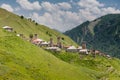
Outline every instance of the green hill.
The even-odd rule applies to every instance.
[[[108,80],[119,80],[120,78],[120,70],[119,68],[120,64],[120,60],[115,58],[110,59],[105,57],[100,56],[96,56],[96,58],[95,58],[91,55],[81,55],[77,53],[68,53],[64,51],[60,52],[55,52],[47,51],[41,48],[36,46],[25,40],[21,38],[16,36],[16,32],[24,34],[27,38],[30,34],[38,33],[39,37],[45,40],[49,40],[50,37],[56,38],[58,36],[64,37],[64,40],[62,42],[65,44],[69,44],[78,45],[75,43],[69,38],[60,33],[50,29],[42,25],[36,25],[35,23],[28,20],[24,18],[25,19],[21,19],[20,16],[16,16],[16,15],[6,11],[2,9],[0,9],[0,56],[0,80]],[[14,28],[15,32],[8,32],[2,29],[3,25],[4,26],[6,25],[10,26]],[[52,36],[51,36],[47,34],[46,33],[47,30]]]
[[[16,36],[16,31],[17,33],[21,33],[28,38],[29,34],[32,34],[36,33],[40,36],[39,37],[47,41],[51,37],[55,38],[58,36],[64,37],[63,44],[71,44],[78,45],[72,41],[69,37],[65,36],[62,34],[46,27],[42,25],[36,25],[35,23],[28,20],[24,18],[25,19],[21,19],[20,16],[18,16],[12,13],[5,11],[7,10],[0,9],[0,49],[0,80],[77,80],[79,79],[94,80],[94,78],[90,77],[91,76],[87,73],[83,71],[81,73],[81,69],[83,68],[79,68],[73,65],[71,65],[57,58],[53,55],[43,49],[33,45],[30,43]],[[5,25],[11,26],[14,30],[15,32],[8,32],[2,29],[3,26],[7,26]],[[46,35],[46,31],[50,33],[53,36],[49,36],[47,33]],[[89,79],[86,78],[86,76],[89,78]],[[85,69],[83,70],[87,70],[89,69]],[[75,77],[70,77],[73,76]],[[86,75],[87,74],[89,75]]]
[[[120,51],[120,14],[108,14],[110,15],[106,15],[99,18],[93,21],[89,22],[90,21],[85,22],[82,24],[71,30],[66,32],[65,34],[69,36],[76,42],[79,44],[81,44],[82,41],[86,41],[88,46],[87,47],[91,49],[96,49],[101,51],[107,54],[109,54],[115,57],[116,57],[120,58],[120,53],[119,55]]]
[[[0,79],[7,80],[7,79],[10,80],[44,80],[76,80],[82,77],[83,78],[85,78],[85,72],[82,73],[84,74],[81,74],[80,69],[62,61],[58,59],[49,53],[35,46],[30,44],[29,42],[24,41],[21,39],[15,36],[11,36],[11,34],[9,33],[3,35],[7,35],[3,37],[0,35],[0,69]],[[74,76],[75,77],[70,77],[70,76]],[[88,76],[89,78],[91,77],[89,76]]]
[[[13,33],[4,31],[3,29],[0,29],[0,52],[0,80],[103,80],[107,79],[114,80],[119,80],[120,78],[120,71],[119,67],[120,63],[120,60],[116,59],[117,58],[110,59],[103,57],[97,56],[96,58],[92,57],[92,55],[87,56],[85,55],[80,55],[76,53],[69,53],[63,52],[59,53],[46,51],[45,50],[34,45],[18,37]],[[83,57],[81,60],[80,56],[84,56]]]
[[[0,8],[0,27],[9,26],[13,28],[15,32],[21,34],[25,34],[23,35],[27,38],[29,38],[29,35],[32,34],[38,34],[38,37],[43,39],[47,41],[49,41],[50,37],[52,37],[56,43],[56,39],[59,35],[60,36],[63,38],[62,43],[68,45],[66,44],[75,45],[77,44],[74,42],[68,37],[62,34],[61,33],[51,29],[43,25],[35,24],[37,23],[33,20],[30,20],[23,17],[22,19],[21,16],[16,15],[12,13],[8,12],[5,10]]]

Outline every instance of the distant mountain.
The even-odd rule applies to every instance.
[[[120,58],[120,53],[119,55],[120,51],[120,14],[109,14],[104,16],[103,16],[90,22],[91,21],[87,21],[73,29],[65,32],[64,34],[68,35],[70,37],[76,42],[79,44],[81,44],[82,41],[86,41],[87,45],[88,48],[92,49],[96,49],[101,51],[107,54],[109,54],[113,56],[118,57]]]

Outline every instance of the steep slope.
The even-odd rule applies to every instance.
[[[94,80],[95,78],[90,77],[90,73],[84,72],[88,70],[88,69],[83,68],[79,68],[71,65],[58,59],[54,56],[48,52],[38,47],[33,45],[28,42],[23,40],[18,37],[15,36],[14,33],[10,33],[5,31],[1,29],[0,30],[0,65],[0,80],[80,80],[78,79],[87,80]],[[87,79],[86,77],[87,75]],[[74,77],[71,77],[72,76]]]
[[[40,25],[33,20],[31,19],[27,19],[23,17],[25,16],[19,16],[9,12],[5,10],[0,8],[0,27],[9,26],[13,28],[15,32],[21,34],[25,34],[23,35],[27,38],[29,38],[29,35],[32,34],[38,34],[38,38],[39,37],[47,41],[49,41],[50,37],[52,37],[56,43],[56,38],[59,36],[63,37],[62,38],[62,43],[65,44],[76,45],[76,43],[74,42],[68,37],[58,32],[47,27],[43,25]]]
[[[95,58],[94,59],[91,55],[89,56],[84,55],[82,59],[80,59],[78,54],[62,52],[61,54],[54,53],[52,51],[52,54],[48,51],[46,51],[43,49],[33,45],[30,43],[18,37],[13,33],[7,32],[0,28],[0,51],[0,80],[100,80],[98,79],[103,80],[107,79],[114,80],[119,80],[120,78],[120,71],[119,66],[120,60],[116,59],[109,59],[102,57],[98,56]],[[56,56],[51,55],[53,54]],[[59,58],[56,58],[57,57]]]
[[[120,70],[119,66],[120,64],[120,60],[116,58],[107,58],[102,56],[96,55],[96,57],[93,57],[93,55],[87,55],[77,54],[69,53],[63,52],[65,53],[59,54],[53,53],[54,55],[64,61],[69,63],[70,64],[74,65],[78,67],[82,67],[81,66],[88,69],[91,69],[84,72],[88,72],[88,73],[92,71],[89,70],[93,70],[92,72],[94,73],[91,73],[91,77],[96,77],[97,80],[119,80],[120,78]]]
[[[41,38],[47,41],[51,37],[53,37],[55,40],[57,36],[60,36],[64,38],[62,42],[63,42],[63,44],[71,45],[72,44],[77,45],[77,44],[73,42],[70,38],[54,30],[48,28],[42,25],[39,25],[34,22],[16,15],[12,13],[5,11],[7,10],[0,9],[0,80],[41,80],[76,80],[80,79],[85,80],[92,80],[96,79],[96,76],[92,77],[90,76],[93,71],[86,68],[81,67],[77,67],[68,63],[65,62],[55,57],[54,55],[50,54],[50,52],[46,51],[43,49],[33,45],[25,40],[22,39],[16,36],[17,33],[25,34],[23,35],[28,38],[29,34],[33,34],[37,33],[39,36]],[[8,32],[2,29],[3,26],[7,26],[5,25],[11,26],[14,30],[14,32]],[[89,71],[89,72],[86,71],[90,70]],[[72,76],[74,77],[71,77]]]
[[[39,37],[45,40],[49,40],[50,37],[53,37],[54,39],[58,36],[60,36],[64,38],[62,42],[68,45],[72,44],[77,45],[71,39],[56,31],[50,29],[42,25],[39,25],[34,22],[13,14],[2,9],[0,9],[0,57],[0,80],[119,80],[120,78],[120,70],[119,68],[120,64],[120,60],[115,58],[110,59],[105,57],[100,56],[96,56],[96,58],[95,58],[91,55],[81,55],[77,53],[70,53],[63,51],[59,52],[55,52],[47,51],[30,43],[28,41],[16,36],[16,33],[20,33],[26,35],[24,36],[28,38],[29,34],[33,34],[36,33],[40,36]],[[8,32],[2,29],[3,25],[4,26],[7,25],[13,27],[15,32]],[[89,28],[93,27],[91,26],[98,23],[97,22],[93,22],[89,27]],[[95,34],[92,29],[88,32],[92,32],[91,36]],[[85,32],[87,28],[86,28],[82,30],[84,31],[85,29]],[[85,35],[88,33],[86,32],[83,34]]]
[[[108,54],[113,55],[111,56],[119,57],[120,59],[119,51],[120,53],[120,14],[108,14],[110,15],[106,15],[99,18],[95,20],[90,22],[88,21],[82,24],[71,30],[66,32],[65,34],[69,36],[75,41],[79,44],[81,44],[82,41],[86,41],[88,46],[87,47],[91,49],[96,49]]]

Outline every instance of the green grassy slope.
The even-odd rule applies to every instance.
[[[26,19],[21,19],[20,17],[6,11],[2,9],[0,9],[0,80],[119,80],[120,78],[120,70],[119,68],[120,64],[120,60],[116,59],[117,58],[109,59],[104,57],[96,56],[96,58],[93,58],[90,54],[89,56],[83,55],[83,56],[78,54],[63,52],[65,51],[60,52],[60,54],[51,52],[49,51],[45,51],[45,50],[34,45],[16,36],[16,33],[12,32],[8,32],[2,29],[3,26],[7,25],[13,27],[14,29],[17,33],[21,33],[25,35],[27,38],[32,32],[33,34],[35,33],[39,34],[39,37],[45,40],[49,40],[50,36],[45,32],[49,32],[55,40],[58,35],[62,37],[64,37],[63,43],[71,45],[72,44],[76,45],[76,43],[75,43],[69,38],[60,33],[50,29],[42,25],[35,25],[35,23],[30,21]],[[82,56],[83,58],[80,57]]]
[[[24,34],[24,36],[26,36],[28,38],[30,34],[38,34],[39,37],[47,41],[49,41],[50,37],[52,37],[56,43],[56,37],[61,36],[63,38],[65,39],[63,40],[62,41],[63,44],[76,45],[76,43],[75,43],[68,37],[58,32],[47,27],[43,25],[38,25],[40,24],[36,25],[35,22],[29,20],[25,18],[23,19],[20,18],[20,16],[18,16],[12,13],[8,12],[5,10],[0,8],[0,27],[9,26],[15,29],[13,30],[17,32],[17,33]]]
[[[84,71],[85,69],[85,71],[89,70],[87,69],[76,67],[67,63],[62,61],[54,56],[48,52],[36,46],[35,46],[28,42],[23,40],[16,36],[16,33],[14,33],[8,32],[2,29],[2,27],[7,25],[13,27],[15,32],[23,34],[27,37],[31,34],[37,33],[39,36],[41,38],[45,40],[49,40],[50,36],[45,32],[49,32],[52,36],[54,38],[56,39],[57,35],[58,36],[64,37],[64,40],[62,42],[65,44],[72,44],[76,45],[76,43],[75,43],[66,36],[60,33],[50,29],[42,25],[35,25],[35,23],[30,21],[26,19],[22,19],[18,16],[6,11],[7,10],[0,9],[0,49],[0,80],[22,80],[76,80],[80,79],[85,80],[83,79],[89,80],[93,80],[95,79],[90,76],[90,72],[89,74],[85,72]],[[82,69],[83,71],[81,71]],[[87,79],[86,77],[87,75]],[[72,76],[74,77],[71,77]]]
[[[54,56],[48,52],[36,46],[35,46],[28,42],[21,39],[22,38],[16,37],[14,33],[10,33],[5,31],[1,29],[0,30],[0,65],[0,80],[81,80],[93,80],[96,78],[93,78],[89,75],[91,74],[84,71],[90,70],[82,67],[76,67],[67,63],[62,61]]]
[[[110,59],[106,57],[96,55],[98,56],[94,57],[92,56],[94,55],[82,55],[75,53],[77,54],[72,53],[64,52],[61,54],[57,54],[54,52],[51,53],[53,54],[60,59],[64,61],[70,63],[68,64],[74,65],[78,67],[82,67],[81,66],[85,68],[89,69],[91,70],[84,70],[84,72],[88,72],[88,74],[91,73],[91,77],[96,77],[96,79],[94,80],[119,80],[120,78],[120,67],[119,69],[120,64],[120,60],[116,58],[112,58]]]

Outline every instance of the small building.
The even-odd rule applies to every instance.
[[[86,49],[86,42],[84,40],[82,43],[82,49]]]
[[[107,58],[111,59],[113,58],[109,55],[106,55]]]
[[[9,26],[4,26],[3,29],[5,29],[7,31],[12,32],[13,30],[13,28]]]
[[[89,54],[87,49],[83,49],[79,50],[79,53],[84,54]]]
[[[82,49],[82,46],[79,46],[77,49],[78,53],[79,51],[80,50]]]
[[[75,46],[71,46],[69,47],[68,47],[66,51],[69,52],[77,52],[77,48]]]
[[[45,41],[41,43],[40,44],[41,47],[44,46],[46,47],[49,46],[49,43]]]
[[[20,37],[20,34],[15,35],[19,37]]]
[[[38,45],[42,43],[43,42],[45,41],[43,40],[38,38],[33,40],[32,39],[32,43],[36,45]]]
[[[63,46],[61,42],[61,37],[59,37],[61,36],[57,37],[57,47],[62,48],[63,48]]]
[[[58,47],[47,47],[46,50],[57,51],[58,51],[58,52],[62,50]]]
[[[66,50],[67,50],[68,47],[69,49],[69,46],[63,46],[63,49]]]
[[[50,38],[49,46],[52,47],[53,47],[53,38]]]
[[[101,55],[101,52],[99,50],[95,50],[95,54],[97,55]]]

